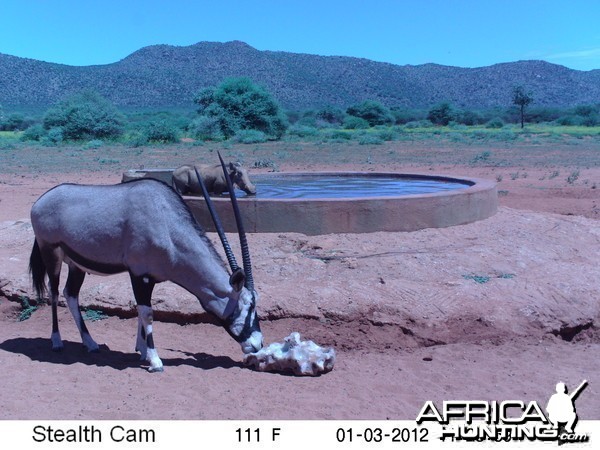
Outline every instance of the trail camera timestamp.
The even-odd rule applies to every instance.
[[[429,431],[425,428],[403,428],[399,427],[388,430],[381,428],[371,428],[357,429],[351,428],[338,428],[336,432],[336,440],[341,443],[360,442],[376,443],[379,442],[396,442],[400,443],[413,442],[429,442],[428,437]]]

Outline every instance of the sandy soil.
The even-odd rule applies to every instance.
[[[290,233],[249,235],[260,299],[259,307],[266,342],[278,341],[294,330],[322,345],[333,345],[339,354],[333,372],[314,378],[255,372],[243,367],[239,346],[207,318],[191,295],[166,282],[155,291],[154,301],[160,321],[155,324],[155,342],[167,369],[162,374],[147,374],[134,351],[136,319],[131,317],[132,294],[126,277],[88,277],[82,290],[82,305],[110,312],[110,318],[88,323],[92,334],[102,346],[100,354],[85,354],[67,308],[60,308],[61,331],[66,344],[64,353],[50,352],[50,307],[42,306],[28,320],[18,321],[23,296],[33,297],[26,271],[33,236],[28,219],[30,206],[46,189],[64,181],[110,183],[119,181],[120,171],[21,173],[0,175],[0,355],[2,374],[0,419],[414,419],[426,400],[536,400],[545,406],[558,380],[573,388],[586,378],[590,384],[576,402],[581,419],[600,419],[600,266],[597,259],[600,246],[599,198],[600,168],[581,168],[577,183],[568,183],[545,168],[526,166],[501,168],[430,164],[410,167],[411,172],[424,171],[498,179],[501,208],[493,218],[468,225],[406,233],[382,233],[311,236]],[[369,165],[367,170],[400,170],[398,166]],[[288,164],[281,169],[304,170],[311,164]],[[365,166],[343,165],[335,168],[365,170]]]

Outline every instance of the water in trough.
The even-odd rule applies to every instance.
[[[258,189],[256,198],[278,199],[345,198],[366,197],[379,197],[411,195],[419,195],[468,188],[471,184],[454,180],[429,177],[389,176],[355,176],[321,175],[317,176],[295,175],[289,173],[281,176],[274,174],[267,176],[256,175],[253,179]],[[242,192],[237,190],[236,194],[240,197],[247,196]]]

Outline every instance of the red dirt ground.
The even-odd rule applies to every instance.
[[[411,172],[421,171],[499,179],[501,209],[492,218],[469,225],[404,233],[310,236],[289,233],[249,235],[260,299],[259,307],[266,343],[278,341],[294,330],[322,345],[334,345],[338,358],[333,372],[314,378],[255,372],[243,367],[239,346],[220,328],[207,322],[195,299],[177,287],[165,283],[154,294],[159,321],[155,325],[155,342],[167,369],[158,375],[145,372],[134,351],[136,318],[126,318],[133,298],[126,277],[88,277],[82,290],[82,305],[123,312],[89,324],[92,335],[103,346],[100,354],[85,354],[67,308],[60,308],[61,329],[67,348],[60,354],[50,352],[50,309],[44,306],[19,323],[20,295],[33,296],[26,269],[33,236],[27,217],[32,203],[47,189],[63,181],[107,183],[119,182],[120,170],[92,172],[0,174],[0,361],[2,372],[0,419],[414,419],[426,400],[536,400],[545,406],[558,380],[573,388],[586,378],[590,384],[576,402],[580,419],[600,419],[600,338],[599,192],[600,168],[581,169],[578,183],[565,183],[565,174],[552,178],[548,169],[429,165],[409,167]],[[304,170],[309,164],[289,164],[281,169]],[[374,165],[369,170],[403,170],[399,167]],[[354,165],[336,166],[339,170],[365,169]]]

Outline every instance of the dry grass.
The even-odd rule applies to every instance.
[[[450,135],[444,134],[437,136],[423,136],[419,139],[385,141],[379,144],[364,145],[355,141],[341,142],[309,142],[290,140],[256,144],[208,143],[199,145],[188,142],[171,145],[149,146],[133,148],[122,144],[106,144],[99,146],[88,146],[84,143],[50,147],[27,144],[1,138],[5,145],[0,147],[0,165],[4,173],[68,173],[82,171],[114,171],[120,173],[127,169],[173,167],[194,161],[215,160],[217,149],[227,158],[238,160],[250,167],[263,168],[267,170],[283,170],[287,167],[307,167],[316,166],[337,167],[352,166],[368,170],[370,166],[392,166],[396,168],[405,166],[450,165],[508,167],[528,166],[541,168],[548,167],[587,168],[600,166],[600,138],[594,136],[578,137],[564,136],[558,140],[555,136],[536,135],[530,139],[520,139],[516,141],[455,142]]]

